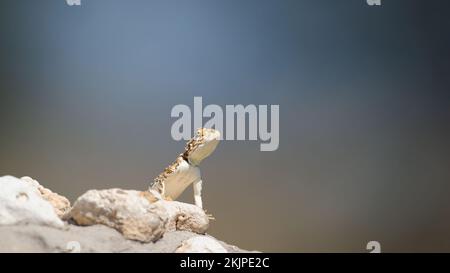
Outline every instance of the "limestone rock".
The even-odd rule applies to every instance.
[[[205,233],[209,225],[209,220],[203,209],[193,205],[175,201],[170,201],[162,200],[149,191],[142,191],[115,189],[107,190],[91,190],[84,194],[74,203],[73,207],[68,216],[74,220],[78,225],[87,225],[102,224],[114,228],[123,234],[126,238],[143,242],[155,241],[162,237],[166,231],[188,231],[201,234]]]
[[[183,230],[201,234],[205,233],[209,226],[209,219],[204,210],[195,205],[174,201],[160,200],[154,204],[162,207],[167,211],[169,222],[168,220],[167,231]]]
[[[28,224],[26,225],[0,226],[0,253],[10,252],[29,253],[79,252],[85,253],[173,253],[186,240],[192,237],[198,236],[198,234],[185,231],[177,231],[164,233],[164,237],[155,242],[145,243],[126,239],[116,230],[104,225],[80,226],[69,224],[63,229],[61,229],[45,226]],[[248,251],[221,242],[222,246],[230,253],[242,253]]]
[[[102,224],[114,228],[123,234],[125,238],[138,241],[145,242],[155,241],[162,237],[165,231],[168,215],[163,206],[158,206],[151,202],[151,197],[140,191],[116,189],[109,189],[107,190],[90,190],[77,199],[69,215],[77,224],[86,226],[89,225]]]
[[[176,249],[175,253],[229,253],[218,241],[211,237],[207,236],[196,236],[186,240]]]
[[[52,205],[57,215],[61,218],[63,218],[65,214],[69,211],[70,211],[70,201],[65,197],[53,192],[39,184],[39,182],[31,178],[32,177],[25,176],[20,179],[31,185],[35,188],[40,195]]]
[[[35,187],[15,177],[9,176],[0,177],[0,225],[31,224],[45,225],[57,227],[61,227],[64,225],[55,212],[51,204],[42,198],[42,196],[37,193]]]

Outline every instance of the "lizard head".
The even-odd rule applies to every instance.
[[[201,161],[210,155],[215,149],[219,142],[220,138],[220,132],[214,129],[200,128],[196,132],[193,138],[187,143],[183,157],[190,163],[194,165],[199,165]]]

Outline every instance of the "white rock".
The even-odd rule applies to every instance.
[[[228,251],[216,240],[208,236],[196,236],[186,240],[176,249],[175,253],[227,253]]]
[[[89,225],[102,224],[114,228],[123,234],[126,238],[143,242],[157,241],[167,231],[183,230],[203,234],[208,229],[209,223],[208,217],[202,209],[194,205],[180,202],[162,200],[149,191],[142,191],[115,189],[107,190],[90,190],[77,199],[68,215],[68,217],[73,219],[78,225]]]
[[[0,225],[33,224],[45,225],[57,227],[61,227],[64,225],[55,212],[51,204],[40,196],[36,191],[35,187],[15,177],[9,176],[0,177]]]
[[[31,185],[35,188],[37,193],[50,203],[53,207],[57,215],[62,219],[65,215],[70,209],[70,204],[69,200],[65,197],[53,192],[39,184],[39,182],[30,177],[26,176],[21,178],[23,181]]]
[[[138,241],[145,242],[155,241],[162,237],[165,231],[165,227],[169,216],[162,206],[156,206],[153,202],[155,201],[149,193],[132,190],[112,189],[106,190],[90,190],[77,199],[72,208],[69,215],[78,225],[87,225],[102,224],[114,228],[123,234],[125,238]]]
[[[154,204],[163,208],[167,211],[169,222],[168,220],[167,229],[169,231],[182,230],[189,231],[202,234],[205,233],[209,226],[209,219],[204,210],[195,205],[174,201],[159,200]]]

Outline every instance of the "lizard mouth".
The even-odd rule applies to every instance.
[[[206,142],[214,140],[219,140],[220,138],[220,133],[218,130],[206,128],[200,128],[197,132],[197,134],[201,136]]]

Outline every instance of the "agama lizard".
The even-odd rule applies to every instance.
[[[163,199],[174,200],[179,197],[182,193],[189,185],[193,184],[195,205],[203,209],[201,193],[202,191],[202,180],[200,170],[198,166],[202,160],[209,156],[215,149],[219,142],[220,136],[220,132],[214,129],[199,128],[193,138],[187,142],[184,152],[180,154],[174,162],[170,165],[158,176],[154,180],[148,189],[151,191],[156,191]]]

